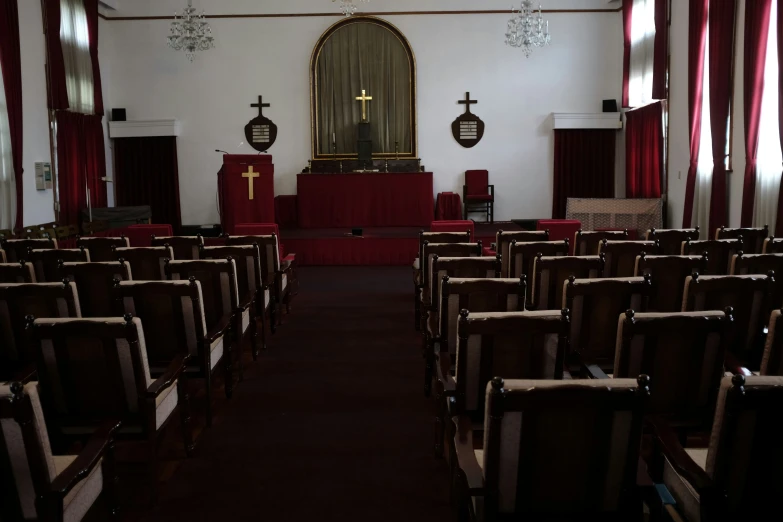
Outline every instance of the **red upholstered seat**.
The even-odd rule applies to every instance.
[[[475,237],[475,223],[470,220],[438,220],[432,222],[430,229],[431,232],[464,232],[469,229],[471,235],[471,241],[474,241]]]
[[[491,200],[492,197],[489,191],[489,175],[487,170],[468,170],[465,175],[466,185],[466,200]]]
[[[472,211],[486,213],[487,219],[490,223],[494,222],[494,186],[489,184],[489,174],[487,170],[468,170],[465,174],[465,183],[463,190],[464,211],[463,215],[467,220],[468,213]]]
[[[550,230],[549,241],[561,241],[567,238],[572,244],[572,251],[575,235],[581,228],[581,222],[577,220],[568,220],[552,219],[550,220],[539,220],[537,224],[537,230]]]

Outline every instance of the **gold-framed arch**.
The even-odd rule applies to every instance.
[[[366,29],[372,32],[384,31],[381,36],[388,41],[401,47],[394,52],[405,52],[407,78],[400,78],[400,74],[394,74],[396,84],[394,101],[382,100],[392,105],[393,109],[384,114],[393,121],[394,125],[389,125],[389,121],[373,122],[373,158],[418,158],[417,111],[416,91],[417,87],[416,59],[412,47],[402,32],[388,21],[372,16],[351,16],[332,25],[320,37],[312,53],[310,63],[311,135],[311,154],[313,159],[354,159],[358,157],[358,152],[350,149],[351,130],[355,132],[355,127],[350,129],[345,125],[336,124],[333,117],[329,123],[323,112],[326,105],[323,100],[330,96],[322,91],[327,82],[321,78],[324,72],[321,61],[327,55],[335,41],[334,36],[345,34],[339,32],[345,28]],[[393,133],[396,139],[389,140],[391,132],[387,132],[378,143],[378,124],[396,129]],[[366,95],[374,97],[374,103],[381,103],[378,96],[369,90]],[[339,138],[340,146],[335,150],[332,145],[335,137]],[[402,142],[396,151],[391,144],[394,141]],[[361,112],[361,103],[354,101],[356,111]],[[359,97],[362,86],[358,86],[354,94]],[[358,124],[359,119],[354,118],[354,124]],[[332,114],[335,112],[333,100]],[[369,24],[360,27],[356,24]],[[400,107],[399,103],[404,103],[404,107]],[[367,80],[362,80],[356,84],[362,83]],[[400,95],[404,90],[405,96]]]

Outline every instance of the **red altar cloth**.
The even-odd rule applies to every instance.
[[[297,177],[299,228],[399,227],[428,227],[433,220],[433,173],[344,173],[340,174],[299,174]]]
[[[462,213],[462,203],[459,194],[452,192],[444,192],[438,194],[436,202],[436,211],[435,209],[436,220],[461,220],[463,216]]]
[[[234,234],[234,227],[239,223],[273,223],[275,219],[274,190],[274,168],[271,155],[225,155],[223,168],[218,174],[218,187],[220,200],[221,220],[223,231],[230,234]],[[243,177],[243,173],[248,173],[251,166],[259,176],[252,179],[254,199],[249,199],[249,178]]]

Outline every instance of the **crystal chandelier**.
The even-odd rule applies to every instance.
[[[171,25],[171,33],[168,37],[168,45],[173,49],[179,51],[184,50],[189,61],[193,62],[197,51],[205,51],[214,48],[214,38],[210,27],[206,20],[204,12],[197,14],[196,8],[192,7],[192,0],[188,0],[188,5],[184,10],[181,16],[175,13],[174,20]]]
[[[542,47],[549,44],[551,40],[551,36],[549,32],[549,22],[543,19],[540,4],[537,13],[534,9],[532,0],[522,0],[520,10],[512,9],[512,13],[516,15],[511,18],[508,23],[508,30],[506,34],[506,44],[513,47],[522,48],[526,58],[531,55],[535,47]]]
[[[353,15],[357,12],[358,8],[356,2],[366,3],[370,0],[358,0],[354,1],[350,0],[340,0],[340,9],[343,14],[348,17]],[[333,3],[338,0],[332,0]]]

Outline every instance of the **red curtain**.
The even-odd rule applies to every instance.
[[[8,117],[10,128],[11,148],[15,178],[16,198],[16,215],[13,228],[20,229],[23,225],[23,115],[21,65],[18,9],[17,0],[0,0],[0,66],[2,70]]]
[[[43,0],[44,29],[46,34],[48,81],[48,107],[53,110],[65,110],[69,108],[69,102],[66,84],[64,59],[60,37],[61,15],[60,0]]]
[[[692,224],[692,217],[698,160],[700,152],[700,144],[702,124],[703,82],[704,73],[708,14],[709,10],[709,0],[690,0],[689,13],[689,47],[688,51],[689,63],[689,86],[688,90],[689,110],[690,161],[686,187],[682,228],[690,228]]]
[[[663,102],[657,102],[627,113],[626,140],[626,198],[661,198],[661,193],[663,162]]]
[[[752,226],[755,198],[757,152],[759,140],[759,130],[764,84],[765,65],[772,0],[757,0],[746,3],[745,21],[744,62],[744,115],[746,155],[746,163],[743,192],[741,222],[742,227],[748,227]]]
[[[669,48],[669,33],[668,12],[669,0],[656,0],[655,9],[655,19],[656,33],[654,47],[654,60],[652,98],[659,100],[667,98],[667,75]]]
[[[99,115],[104,115],[104,107],[102,93],[102,83],[98,53],[99,32],[98,31],[99,23],[98,0],[84,0],[84,3],[87,15],[88,30],[90,42],[90,52],[93,72],[94,92],[94,114]]]
[[[151,205],[153,223],[171,224],[177,234],[181,226],[177,150],[176,137],[154,137],[152,138],[128,138],[116,139],[114,144],[115,180],[118,206]]]
[[[623,0],[622,11],[623,20],[624,42],[623,69],[623,80],[622,107],[626,108],[629,107],[630,101],[629,87],[630,81],[630,65],[631,45],[633,0]]]
[[[728,224],[726,181],[726,152],[728,136],[728,124],[732,93],[732,75],[736,0],[711,0],[709,9],[710,83],[710,103],[711,127],[713,146],[713,168],[709,226],[710,230],[709,238],[713,236],[716,229]]]
[[[107,207],[106,188],[101,178],[105,176],[106,163],[102,119],[101,115],[84,115],[67,111],[58,111],[56,115],[57,129],[58,184],[60,208],[58,222],[64,225],[78,224],[81,210],[87,208],[86,188],[90,188],[90,203],[92,208]]]
[[[61,225],[78,225],[80,210],[86,207],[85,177],[86,163],[86,149],[84,145],[84,115],[59,110],[56,115],[57,129],[57,156],[59,172],[58,180],[59,198],[60,207],[58,220]]]
[[[614,198],[614,182],[616,130],[566,130],[560,129],[555,131],[554,187],[553,196],[553,219],[565,219],[567,198]]]

